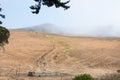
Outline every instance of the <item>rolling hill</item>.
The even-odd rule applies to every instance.
[[[63,34],[63,30],[56,26],[56,25],[48,23],[44,24],[43,24],[30,27],[20,28],[18,29],[21,30],[28,31],[39,32],[43,33],[56,34]]]
[[[18,30],[11,30],[11,36],[9,40],[10,43],[9,44],[5,46],[5,50],[4,52],[1,48],[0,53],[0,74],[13,72],[13,73],[17,71],[15,70],[20,70],[20,72],[27,72],[31,71],[42,72],[63,72],[75,75],[76,74],[84,73],[88,73],[94,76],[97,76],[102,75],[106,73],[112,73],[116,72],[116,70],[120,69],[120,39],[118,38],[106,38],[78,37],[72,37],[56,35],[42,33],[26,31]]]

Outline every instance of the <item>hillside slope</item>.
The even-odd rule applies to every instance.
[[[9,44],[5,46],[5,51],[1,50],[0,53],[0,73],[5,72],[9,73],[10,72],[14,72],[19,69],[20,69],[21,72],[25,72],[34,71],[41,72],[45,71],[50,72],[64,72],[72,74],[87,73],[89,73],[95,76],[98,75],[102,75],[102,74],[115,72],[116,70],[120,69],[120,39],[110,38],[109,39],[105,38],[99,38],[79,37],[73,37],[61,36],[57,35],[43,34],[35,32],[31,32],[15,30],[12,30],[11,33],[10,42]]]

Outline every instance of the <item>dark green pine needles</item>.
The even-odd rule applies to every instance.
[[[60,0],[34,0],[37,4],[30,6],[31,10],[32,8],[32,13],[38,14],[41,8],[41,4],[44,5],[48,6],[46,7],[51,7],[55,5],[56,8],[62,7],[63,8],[66,10],[70,8],[70,6],[66,5],[66,4],[70,2],[70,0],[65,2],[61,2]]]
[[[4,47],[4,45],[9,43],[8,39],[10,35],[10,34],[9,30],[4,27],[0,26],[0,47]]]

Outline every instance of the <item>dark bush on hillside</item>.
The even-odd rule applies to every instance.
[[[72,79],[75,80],[94,80],[94,79],[91,75],[87,74],[81,74],[76,76]]]

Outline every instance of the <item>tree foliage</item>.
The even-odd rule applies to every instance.
[[[94,79],[91,75],[87,74],[81,74],[76,76],[72,79],[75,80],[94,80]]]
[[[33,13],[38,14],[41,8],[41,4],[44,5],[49,6],[47,7],[51,7],[55,5],[56,8],[63,7],[65,10],[71,7],[66,5],[66,4],[70,2],[70,0],[66,2],[62,2],[59,0],[34,0],[37,4],[31,6],[29,7],[33,10],[32,13],[35,14]]]
[[[0,17],[2,18],[6,18],[4,17],[6,16],[1,13],[2,12],[2,8],[0,6]],[[2,21],[0,21],[0,24],[2,24]]]
[[[8,39],[10,35],[10,34],[9,30],[4,27],[0,26],[0,46],[3,47],[4,45],[9,43]]]
[[[0,47],[4,47],[5,44],[8,44],[8,39],[10,35],[10,34],[9,30],[4,27],[0,26]],[[1,13],[2,12],[2,8],[0,6],[0,17],[2,18],[6,18],[4,17],[6,16]],[[0,24],[2,24],[2,21],[0,21]]]

